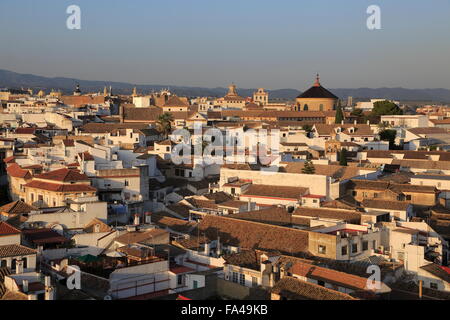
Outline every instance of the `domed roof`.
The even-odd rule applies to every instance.
[[[337,99],[340,99],[328,90],[321,86],[321,85],[319,81],[320,79],[318,74],[314,85],[309,89],[304,92],[297,97],[298,98],[326,98],[339,100]]]

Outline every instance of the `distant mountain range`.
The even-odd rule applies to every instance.
[[[79,84],[83,92],[102,92],[105,86],[113,88],[113,92],[117,94],[131,94],[133,87],[137,87],[139,92],[149,92],[153,90],[157,91],[170,86],[170,90],[178,95],[194,97],[199,96],[203,96],[220,97],[226,95],[227,89],[222,87],[212,88],[156,85],[138,85],[120,82],[96,81],[82,80],[70,78],[59,77],[53,78],[40,76],[29,74],[22,74],[0,69],[0,88],[31,88],[35,90],[44,90],[48,92],[52,89],[61,90],[66,93],[71,93],[77,84]],[[408,101],[450,102],[450,90],[441,88],[435,89],[408,89],[400,88],[365,88],[345,89],[341,88],[335,89],[328,89],[336,95],[343,99],[351,96],[358,100],[373,98],[391,99],[395,100]],[[294,89],[279,89],[277,90],[269,90],[271,99],[293,99],[302,92]],[[251,96],[256,89],[246,89],[238,88],[238,93],[243,97]]]

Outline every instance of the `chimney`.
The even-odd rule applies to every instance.
[[[152,213],[150,212],[146,212],[145,217],[145,223],[147,224],[151,224],[152,222],[151,217]]]
[[[217,256],[220,256],[221,254],[221,248],[220,237],[218,237],[217,241],[216,252]]]
[[[16,274],[22,274],[24,271],[23,267],[24,265],[23,260],[17,260],[16,263]]]
[[[29,281],[27,280],[23,280],[22,283],[22,289],[23,293],[27,293],[29,290]]]
[[[119,115],[120,123],[123,123],[124,121],[124,107],[125,106],[121,105],[119,107]]]
[[[140,226],[140,219],[139,214],[135,214],[134,219],[134,225],[138,226],[139,224]]]
[[[210,243],[206,242],[205,243],[205,247],[204,254],[207,256],[211,255],[210,254]]]
[[[54,297],[54,288],[52,287],[46,287],[45,290],[45,300],[50,301],[55,300]]]
[[[419,298],[422,299],[422,295],[423,281],[421,280],[419,280]]]
[[[51,285],[51,277],[49,276],[45,276],[45,280],[44,281],[45,287],[50,287]]]

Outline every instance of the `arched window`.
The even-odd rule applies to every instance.
[[[7,267],[7,260],[1,260],[0,267],[2,268]]]
[[[305,104],[304,107],[304,111],[308,111],[309,108],[307,104]]]
[[[27,262],[28,262],[27,258],[22,258],[23,263],[23,267],[25,270],[28,266]]]

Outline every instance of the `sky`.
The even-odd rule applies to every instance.
[[[329,88],[390,87],[419,88],[450,88],[450,0],[348,0],[342,1],[328,0],[133,0],[0,0],[0,69],[46,76],[61,76],[82,79],[127,82],[135,84],[151,84],[210,87],[224,87],[233,82],[240,88],[264,87],[270,89],[292,88],[302,90],[312,85],[316,73],[320,73],[322,85]],[[68,30],[66,8],[71,5],[78,5],[81,9],[81,30]],[[369,16],[366,11],[369,5],[378,5],[381,10],[381,30],[368,30],[366,23]]]

